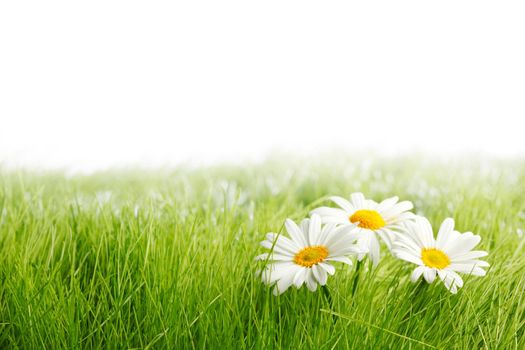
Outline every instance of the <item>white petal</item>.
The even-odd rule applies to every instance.
[[[412,254],[408,251],[399,249],[392,249],[392,254],[399,259],[407,261],[413,263],[417,265],[423,265],[423,263],[420,257]]]
[[[357,241],[357,244],[360,250],[361,250],[365,253],[368,254],[370,250],[370,238],[374,233],[368,230],[364,229],[358,229],[359,233],[359,237]]]
[[[457,272],[469,274],[477,276],[485,276],[486,272],[486,271],[479,267],[473,264],[465,264],[453,263],[446,268]]]
[[[438,270],[438,273],[440,278],[443,282],[445,286],[451,293],[456,294],[458,288],[461,288],[463,285],[463,281],[461,277],[456,273],[454,271],[448,270]]]
[[[347,216],[323,216],[322,218],[322,222],[325,223],[331,223],[344,225],[345,224],[349,224],[350,222]]]
[[[301,247],[294,242],[289,238],[281,234],[272,233],[268,233],[266,236],[267,240],[273,243],[273,242],[277,240],[277,244],[284,249],[288,250],[290,253],[295,254]]]
[[[310,245],[317,245],[318,243],[318,239],[320,235],[321,231],[321,219],[319,215],[314,214],[311,218],[309,227],[308,236]]]
[[[386,245],[389,250],[391,250],[392,246],[393,237],[393,233],[390,231],[386,229],[380,229],[376,231],[377,234],[382,240]]]
[[[455,261],[452,263],[470,264],[474,265],[477,267],[489,267],[490,265],[488,262],[480,260],[464,260],[466,261],[461,261],[455,262]]]
[[[268,249],[273,250],[274,253],[285,255],[291,255],[289,256],[295,255],[296,251],[295,253],[291,253],[289,249],[285,248],[281,245],[279,245],[276,241],[275,245],[274,243],[267,240],[260,242],[261,246]]]
[[[315,214],[320,216],[324,224],[326,222],[325,220],[329,218],[333,221],[333,219],[340,220],[347,222],[349,217],[349,214],[345,211],[341,209],[337,208],[324,207],[320,207],[315,209],[310,212],[310,216]]]
[[[352,261],[347,257],[343,256],[336,256],[334,257],[330,257],[326,259],[326,261],[330,261],[341,262],[350,265],[352,265]]]
[[[381,213],[390,209],[398,202],[399,198],[400,197],[395,196],[387,199],[386,199],[379,203],[379,204],[377,207],[377,211]]]
[[[408,253],[413,256],[419,256],[419,253],[415,250],[401,242],[398,241],[394,243],[391,250],[392,254],[394,255],[398,252],[404,252]]]
[[[369,245],[369,255],[372,261],[374,266],[375,266],[379,263],[380,257],[380,248],[379,243],[374,233],[370,236]]]
[[[454,228],[454,220],[451,218],[446,218],[441,225],[437,235],[436,246],[439,249],[443,249],[443,248],[450,237],[450,235]]]
[[[255,257],[256,260],[267,260],[267,259],[271,261],[292,261],[293,259],[293,257],[288,255],[284,255],[272,253],[273,254],[266,253],[264,253]]]
[[[359,246],[352,244],[350,242],[346,242],[337,248],[332,250],[329,250],[329,257],[338,256],[343,256],[354,255],[365,254],[369,251],[368,250],[364,250],[359,247]]]
[[[317,288],[317,283],[312,271],[312,269],[307,269],[307,275],[305,280],[306,282],[307,287],[310,291],[315,292]]]
[[[403,246],[410,250],[413,254],[419,256],[421,251],[422,247],[418,246],[417,242],[415,242],[409,234],[405,233],[396,233],[394,236],[393,247],[399,246]]]
[[[304,233],[301,230],[292,220],[288,219],[286,219],[285,224],[287,231],[294,242],[301,247],[304,247],[308,245],[305,239]]]
[[[410,212],[403,212],[405,213],[401,213],[394,216],[388,216],[388,217],[384,214],[382,215],[385,215],[385,221],[387,222],[388,226],[388,227],[395,228],[399,226],[404,222],[411,220],[414,220],[416,216],[414,213]]]
[[[413,209],[413,205],[412,202],[408,201],[403,201],[396,204],[390,208],[382,212],[382,215],[388,219],[392,219],[398,216],[404,212],[408,211]]]
[[[418,232],[420,240],[425,247],[434,247],[435,245],[433,234],[432,227],[427,218],[421,217],[416,222],[418,226],[419,232]]]
[[[377,211],[378,203],[371,199],[368,199],[364,201],[364,203],[363,208]]]
[[[351,213],[355,211],[356,210],[349,201],[341,197],[337,196],[331,196],[330,199],[348,213]]]
[[[426,247],[426,245],[424,244],[420,234],[420,225],[419,221],[423,220],[427,220],[418,216],[414,221],[409,221],[405,222],[405,226],[406,228],[405,233],[405,237],[414,243],[417,247],[422,248]]]
[[[300,224],[298,225],[305,238],[309,245],[308,239],[308,235],[310,223],[310,219],[308,218],[304,218],[306,219],[301,220]]]
[[[294,277],[297,271],[298,267],[292,271],[291,272],[284,275],[278,280],[273,292],[274,295],[279,295],[283,293],[292,285]]]
[[[447,255],[451,257],[468,252],[480,242],[481,237],[468,232],[462,234],[453,241],[449,243],[443,251],[448,254]]]
[[[269,255],[268,253],[264,253],[262,254],[261,254],[255,257],[255,260],[264,260],[268,259],[268,255]]]
[[[328,274],[333,275],[335,274],[335,268],[332,264],[322,262],[318,264],[318,265],[325,270]]]
[[[488,253],[484,251],[470,251],[465,253],[454,255],[456,256],[450,256],[451,260],[455,262],[456,262],[475,259],[489,255],[488,254]]]
[[[319,236],[317,240],[317,244],[320,245],[324,245],[324,243],[329,235],[336,229],[337,225],[333,223],[329,223],[324,225]]]
[[[312,271],[316,279],[319,283],[322,286],[326,284],[327,280],[327,274],[325,270],[317,265],[315,265],[312,266]]]
[[[445,252],[449,251],[450,246],[451,248],[461,236],[461,235],[458,231],[452,230],[448,235],[448,237],[441,242],[441,246],[439,249]]]
[[[262,271],[261,276],[262,281],[268,285],[273,283],[284,276],[296,270],[297,265],[291,262],[278,262],[267,265],[265,269]]]
[[[326,246],[329,250],[333,250],[338,247],[339,242],[349,240],[351,241],[359,236],[355,225],[350,224],[348,225],[344,225],[340,226],[328,233],[322,242],[319,243]]]
[[[305,281],[307,274],[307,268],[303,268],[305,267],[301,268],[296,272],[296,273],[294,277],[293,283],[296,288],[300,288]]]
[[[423,266],[419,266],[415,268],[411,275],[411,281],[414,282],[415,282],[420,278],[423,273],[427,268],[428,267]]]
[[[439,270],[438,273],[440,273],[440,277],[445,283],[445,279],[446,280],[450,281],[450,284],[454,283],[459,288],[463,287],[464,282],[462,278],[457,273],[452,270],[445,269],[443,270]]]
[[[358,210],[364,208],[365,204],[365,198],[363,194],[359,192],[357,192],[351,194],[351,200],[354,210]]]
[[[426,268],[424,272],[423,273],[425,280],[430,284],[435,280],[436,274],[436,273],[435,269],[431,268]]]

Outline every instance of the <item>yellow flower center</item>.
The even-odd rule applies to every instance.
[[[328,249],[323,246],[309,246],[311,247],[306,247],[301,250],[296,254],[294,258],[294,262],[299,265],[306,267],[310,267],[314,265],[323,261],[328,257]]]
[[[363,209],[361,210],[357,210],[354,214],[349,217],[350,222],[354,223],[358,222],[358,227],[374,230],[384,227],[386,224],[384,220],[378,212],[374,210]]]
[[[421,254],[421,258],[424,264],[428,267],[442,269],[450,265],[450,260],[448,256],[442,251],[438,249],[432,248],[423,248]]]

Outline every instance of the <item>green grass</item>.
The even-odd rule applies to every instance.
[[[435,162],[421,158],[360,160],[344,157],[315,161],[305,158],[269,161],[261,165],[231,166],[150,171],[119,170],[87,176],[0,170],[0,348],[41,349],[109,348],[114,349],[142,348],[235,349],[297,348],[310,349],[354,348],[375,349],[396,348],[525,349],[525,238],[518,234],[525,229],[525,162],[513,160]],[[436,227],[445,217],[454,216],[459,231],[473,231],[483,237],[479,248],[490,252],[486,259],[491,265],[486,277],[465,277],[465,286],[454,296],[440,284],[412,284],[408,279],[414,266],[392,258],[383,246],[383,257],[378,267],[371,270],[365,263],[357,278],[353,267],[339,266],[336,275],[328,280],[331,302],[322,293],[293,288],[278,298],[255,275],[263,263],[253,259],[264,250],[258,245],[268,231],[281,231],[285,218],[302,219],[313,207],[326,203],[327,195],[347,195],[358,190],[377,200],[394,195],[413,201],[417,213],[426,215]],[[355,278],[359,284],[353,298],[351,291]]]

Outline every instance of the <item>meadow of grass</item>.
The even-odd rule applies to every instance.
[[[335,159],[273,159],[262,164],[192,168],[183,166],[170,170],[120,170],[73,176],[49,172],[0,170],[0,348],[15,349],[132,349],[182,348],[195,349],[330,349],[334,348],[379,349],[394,348],[525,349],[525,236],[525,162],[518,160],[478,160],[432,161],[421,157],[367,160],[342,157]],[[357,275],[354,267],[339,266],[336,275],[328,280],[329,299],[324,293],[293,288],[276,298],[255,274],[263,265],[253,258],[264,251],[259,245],[267,232],[281,232],[285,218],[300,220],[314,207],[328,203],[327,195],[347,196],[357,190],[376,200],[396,195],[415,204],[415,212],[427,216],[436,228],[445,217],[454,217],[458,231],[471,231],[483,237],[478,249],[490,252],[486,260],[491,264],[486,277],[465,277],[465,286],[454,296],[440,284],[412,284],[409,280],[413,265],[394,259],[383,246],[381,263],[373,269],[365,262]]]

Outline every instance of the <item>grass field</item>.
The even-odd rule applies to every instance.
[[[150,171],[118,170],[86,176],[0,170],[0,348],[29,349],[132,349],[182,348],[193,349],[330,349],[335,348],[378,349],[396,348],[525,349],[525,236],[525,162],[514,160],[479,160],[433,161],[418,157],[365,161],[348,157],[333,159],[273,159],[262,164]],[[331,301],[323,293],[293,288],[276,298],[255,274],[264,265],[253,258],[265,251],[258,245],[268,231],[279,232],[286,218],[300,220],[314,207],[328,203],[328,195],[347,196],[357,190],[378,201],[394,195],[414,203],[416,213],[426,215],[436,228],[445,217],[454,217],[458,231],[471,231],[483,237],[478,248],[490,252],[485,259],[491,264],[486,277],[465,277],[465,286],[454,296],[440,284],[413,284],[408,280],[414,266],[393,258],[383,247],[381,263],[371,270],[366,262],[357,276],[353,267],[338,265],[338,273],[328,281]],[[354,296],[351,291],[354,281],[358,284]]]

